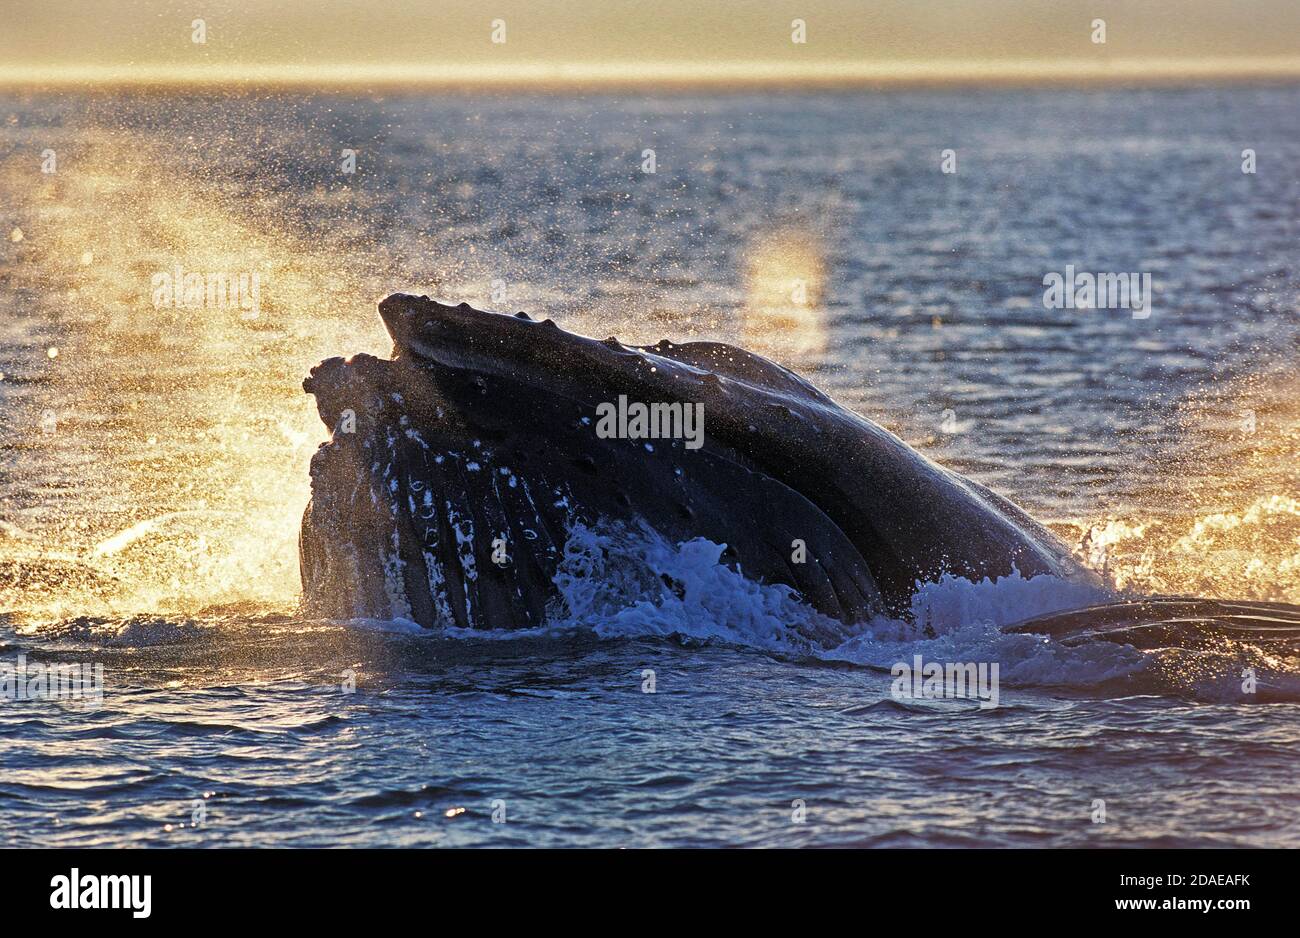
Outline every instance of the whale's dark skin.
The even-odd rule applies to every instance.
[[[905,613],[917,585],[947,573],[973,578],[1045,574],[1095,581],[1056,537],[1009,501],[927,459],[880,426],[841,407],[795,373],[740,348],[709,342],[632,347],[571,334],[552,323],[440,303],[397,293],[378,306],[395,346],[391,361],[365,355],[325,360],[304,383],[333,437],[312,459],[312,494],[300,536],[304,606],[314,616],[408,618],[430,628],[523,628],[541,624],[556,601],[555,575],[572,523],[646,525],[674,543],[700,537],[729,546],[721,559],[755,581],[788,584],[821,613],[846,622]],[[596,434],[597,406],[621,395],[634,402],[703,403],[704,445],[688,450],[681,440],[600,439]],[[793,562],[796,539],[806,544],[806,563]]]

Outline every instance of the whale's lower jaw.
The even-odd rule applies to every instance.
[[[431,372],[408,363],[359,356],[349,362],[329,361],[311,379],[314,391],[332,401],[349,400],[351,413],[312,460],[312,498],[303,517],[300,550],[305,612],[316,617],[406,619],[430,628],[513,629],[538,626],[557,610],[555,578],[573,525],[623,524],[650,529],[672,543],[702,537],[728,546],[721,560],[754,580],[788,585],[820,612],[843,621],[861,621],[883,607],[867,563],[837,526],[802,495],[714,446],[689,451],[682,440],[600,439],[593,414],[568,399],[533,395],[504,378]],[[472,422],[465,402],[474,398],[496,405],[475,408]]]

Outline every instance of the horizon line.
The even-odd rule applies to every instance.
[[[1167,85],[1206,82],[1300,81],[1300,56],[1134,60],[958,60],[940,65],[931,61],[784,63],[747,61],[701,64],[688,62],[570,63],[521,62],[508,65],[446,65],[336,64],[322,66],[237,64],[182,66],[89,65],[85,66],[0,66],[0,87],[59,90],[80,86],[99,89],[156,88],[248,89],[257,87],[342,89],[367,86],[401,89],[472,90],[642,88],[768,89],[825,87],[1096,84]]]

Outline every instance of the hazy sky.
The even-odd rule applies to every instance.
[[[1300,74],[1300,0],[0,0],[0,77],[93,73],[118,77],[205,75],[245,67],[254,75],[286,67],[299,73],[362,66],[371,71],[433,75],[511,73],[521,78],[555,67],[593,69],[607,75],[679,65],[727,70],[921,70],[942,77],[946,70],[1038,68],[1092,68],[1150,66],[1173,72],[1207,62]],[[202,46],[191,41],[191,20],[204,18],[208,39]],[[791,20],[806,21],[807,43],[791,42]],[[1093,19],[1106,19],[1106,44],[1091,42]],[[506,21],[506,43],[491,42],[492,20]]]

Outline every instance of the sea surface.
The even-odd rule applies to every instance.
[[[1122,596],[1173,594],[1300,603],[1300,86],[695,95],[0,93],[0,663],[101,665],[102,700],[0,699],[0,844],[22,846],[1300,846],[1300,661],[1230,641],[1197,650],[1064,643],[1000,632],[1000,625]],[[1092,590],[1048,579],[925,583],[907,620],[861,623],[830,649],[795,647],[781,637],[806,612],[720,566],[710,544],[632,546],[625,562],[684,582],[681,598],[639,596],[612,576],[565,583],[566,617],[530,634],[425,634],[401,623],[304,621],[298,614],[297,534],[311,454],[326,434],[299,382],[322,357],[390,349],[373,304],[396,289],[553,318],[571,330],[634,341],[723,338],[777,357],[933,458],[1006,494],[1055,529],[1110,585]],[[894,697],[891,666],[914,659],[998,663],[1000,704]],[[1149,318],[1121,309],[1045,309],[1043,278],[1076,271],[1150,273],[1155,293]],[[177,306],[158,296],[159,277],[177,269],[258,280],[257,295]]]

